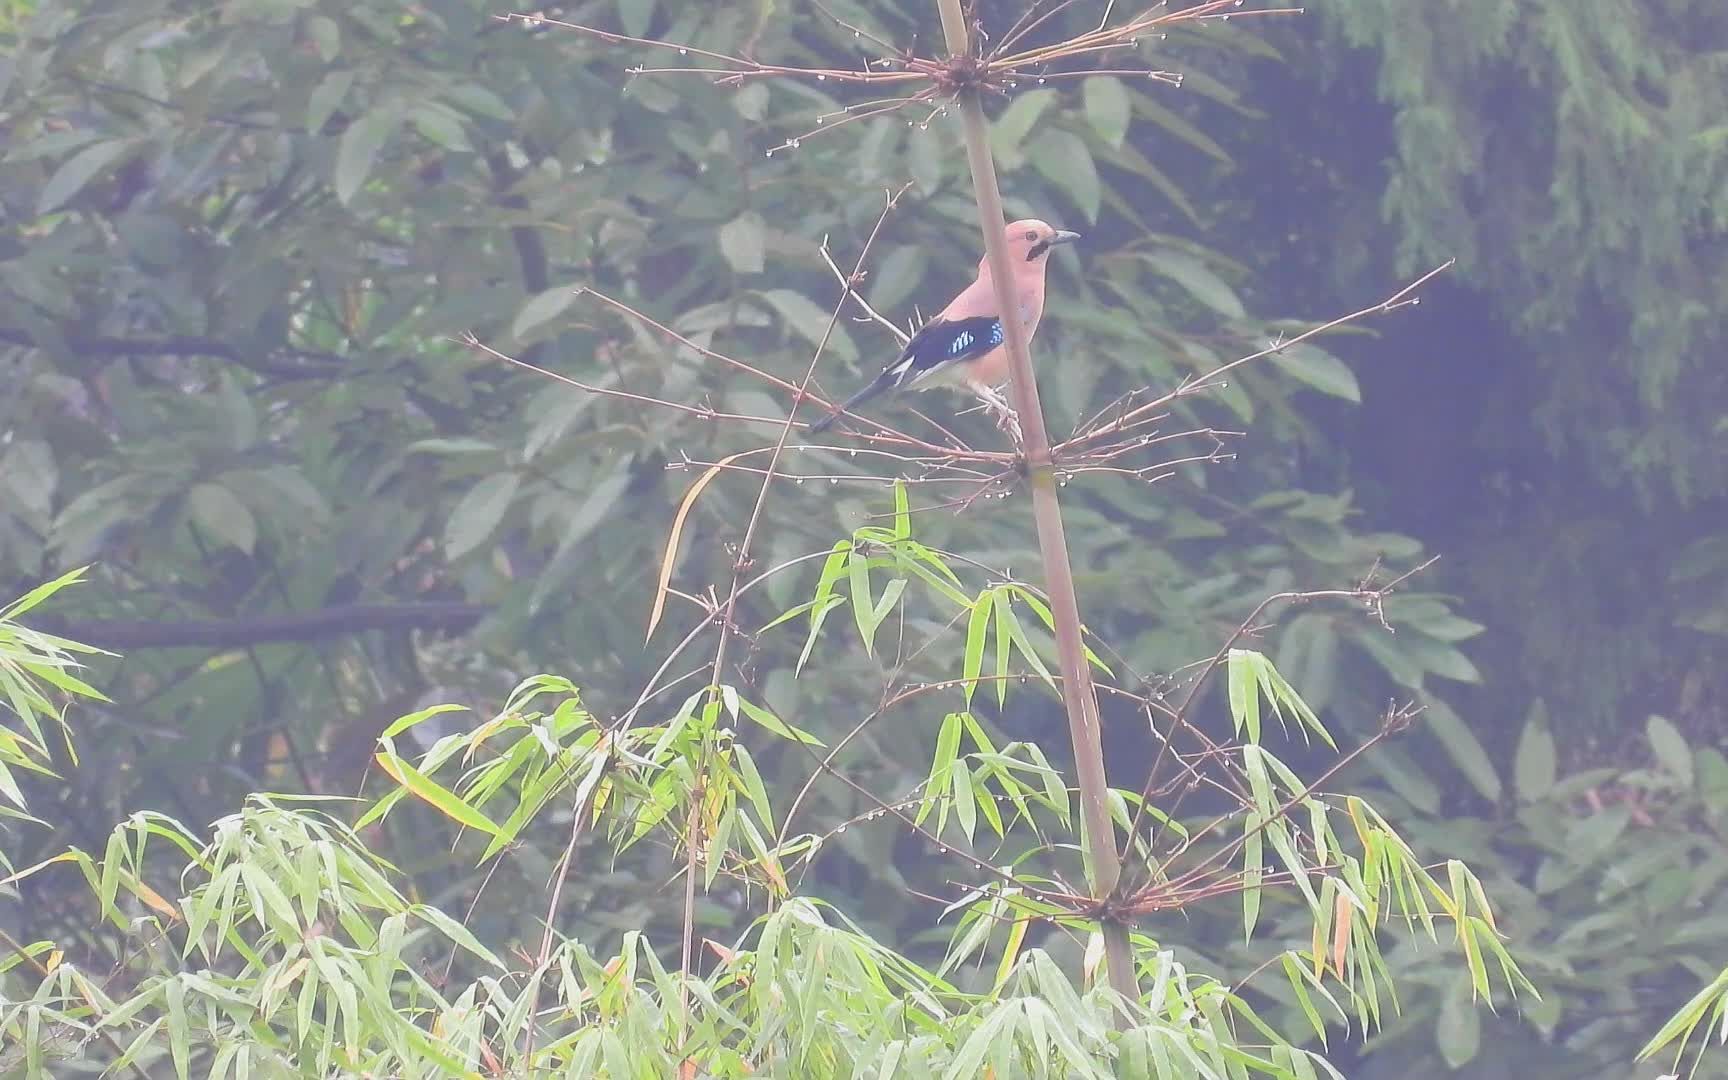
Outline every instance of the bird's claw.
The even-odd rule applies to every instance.
[[[999,429],[1009,434],[1018,443],[1023,441],[1021,429],[1015,412],[1005,399],[993,388],[979,387],[976,392],[986,408],[995,418]]]

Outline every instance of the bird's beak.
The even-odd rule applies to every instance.
[[[1051,246],[1071,243],[1081,238],[1081,234],[1077,232],[1062,230],[1056,230],[1049,242]]]

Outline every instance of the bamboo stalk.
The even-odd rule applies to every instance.
[[[1025,326],[1010,314],[1016,309],[1008,291],[1012,276],[1005,243],[1006,220],[988,141],[988,125],[976,90],[966,88],[957,98],[987,259],[1002,320],[1012,374],[1011,399],[1019,422],[1027,464],[1034,517],[1054,625],[1063,694],[1078,773],[1083,824],[1082,842],[1089,884],[1095,899],[1110,898],[1120,878],[1120,862],[1109,807],[1096,692],[1090,676],[1048,436],[1032,368]],[[1110,986],[1129,1001],[1138,1001],[1139,995],[1127,924],[1107,917],[1101,921]],[[960,0],[937,0],[949,53],[955,58],[968,55],[968,33]]]

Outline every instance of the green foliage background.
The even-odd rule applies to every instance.
[[[7,9],[0,97],[0,345],[8,371],[0,415],[0,564],[16,589],[92,560],[102,583],[56,608],[66,633],[125,654],[95,680],[115,702],[91,717],[76,788],[53,792],[68,832],[7,836],[18,863],[96,836],[140,806],[207,822],[259,787],[356,790],[377,732],[403,711],[452,698],[496,702],[518,675],[552,667],[584,687],[597,715],[623,712],[696,612],[682,607],[646,651],[639,637],[674,505],[695,473],[667,467],[756,444],[745,430],[592,396],[480,357],[450,339],[461,333],[586,382],[761,416],[777,410],[759,389],[571,290],[591,285],[708,344],[785,374],[801,371],[835,294],[817,245],[855,252],[889,188],[916,183],[880,241],[866,293],[899,319],[957,287],[976,258],[975,222],[951,125],[900,116],[850,123],[765,157],[838,104],[821,84],[714,91],[692,77],[626,77],[643,56],[562,32],[506,26],[472,2],[81,2]],[[1664,777],[1650,713],[1699,750],[1724,744],[1728,550],[1719,539],[1728,394],[1722,375],[1728,15],[1704,0],[1639,6],[1340,1],[1304,20],[1240,20],[1143,44],[1145,61],[1185,72],[1184,90],[1101,80],[1027,88],[992,111],[1009,207],[1085,231],[1084,250],[1052,268],[1055,302],[1038,346],[1057,429],[1133,385],[1169,386],[1297,325],[1375,302],[1427,265],[1457,255],[1456,282],[1414,313],[1250,371],[1170,424],[1246,429],[1237,460],[1143,487],[1081,479],[1065,490],[1087,620],[1150,680],[1212,650],[1268,592],[1349,583],[1380,557],[1399,570],[1438,550],[1447,559],[1391,612],[1390,638],[1352,617],[1305,611],[1273,632],[1267,647],[1312,703],[1361,732],[1393,693],[1424,697],[1425,729],[1369,761],[1414,820],[1481,844],[1473,861],[1502,897],[1530,891],[1512,943],[1547,950],[1554,1016],[1507,1018],[1494,1039],[1465,1039],[1470,1012],[1448,985],[1411,1000],[1381,1059],[1461,1064],[1459,1046],[1489,1047],[1471,1074],[1621,1075],[1629,1050],[1695,988],[1668,961],[1721,961],[1720,838],[1726,799],[1704,765],[1680,785],[1598,773],[1569,788],[1536,781],[1608,762]],[[572,5],[568,18],[791,62],[852,60],[852,36],[803,6],[626,0]],[[879,660],[856,654],[826,700],[790,676],[791,658],[764,644],[741,673],[780,714],[821,733],[848,726],[884,682]],[[939,873],[885,831],[849,830],[829,885],[874,897],[871,928],[892,937],[915,903],[894,887]],[[883,507],[879,487],[810,481],[781,496],[765,564],[821,547]],[[654,923],[672,909],[653,857],[611,866],[598,853],[579,887],[595,934]],[[744,479],[714,484],[691,521],[675,584],[716,580],[755,491]],[[1013,508],[987,502],[960,518],[928,514],[927,533],[994,565],[1030,566],[1032,543]],[[476,887],[428,817],[382,838],[430,898],[459,901]],[[912,782],[902,739],[930,739],[936,718],[907,713],[862,739],[849,766],[878,791]],[[849,325],[822,385],[848,387],[893,347],[884,331]],[[933,13],[911,1],[836,7],[897,39],[935,40]],[[1657,795],[1656,825],[1585,798],[1595,787]],[[1054,731],[1056,712],[1022,705],[995,719],[1017,736]],[[1612,921],[1594,936],[1539,922],[1571,904]],[[1201,954],[1226,951],[1234,930],[1198,919],[1183,933]],[[488,910],[490,941],[530,932],[531,911]],[[825,475],[856,471],[846,455],[804,451],[794,463]],[[803,595],[789,579],[749,612],[757,625]],[[511,867],[529,896],[546,874],[531,846]],[[837,822],[866,808],[823,790],[818,815]],[[1123,767],[1145,751],[1117,720]],[[803,780],[790,758],[765,764],[783,784]],[[1014,5],[983,5],[987,26],[1012,22]],[[1592,844],[1553,843],[1554,830],[1586,829]],[[737,915],[717,897],[703,916],[720,926]],[[190,647],[165,624],[206,628]]]

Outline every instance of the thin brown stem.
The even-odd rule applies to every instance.
[[[1002,319],[1012,374],[1011,391],[1022,434],[1036,527],[1054,623],[1063,698],[1069,722],[1081,793],[1082,839],[1089,882],[1095,898],[1103,902],[1114,894],[1121,872],[1110,813],[1096,692],[1092,685],[1058,495],[1058,485],[1029,351],[1026,328],[1018,318]],[[1006,222],[989,144],[988,124],[976,89],[962,91],[957,99],[989,269],[996,289],[997,310],[1004,313],[1017,310],[1007,290],[1013,279],[1003,230]],[[1139,991],[1127,925],[1111,918],[1101,919],[1110,985],[1127,1000],[1138,1001]],[[960,0],[937,0],[949,54],[961,58],[969,54],[967,27]],[[1127,1023],[1127,1014],[1118,1012],[1118,1023]]]

